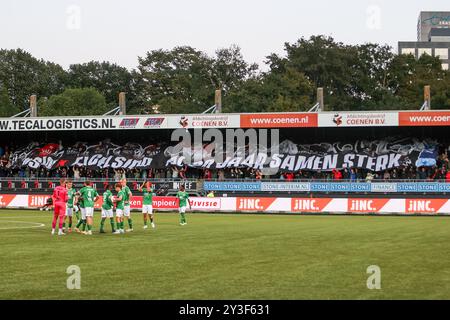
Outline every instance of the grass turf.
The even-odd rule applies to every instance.
[[[62,237],[50,235],[51,214],[47,212],[0,210],[0,269],[3,275],[0,279],[0,299],[420,299],[450,299],[450,269],[449,264],[450,218],[438,217],[323,216],[187,214],[188,226],[178,226],[178,214],[156,213],[157,229],[144,230],[140,213],[133,213],[135,231],[124,235],[98,234],[99,214],[96,213],[94,236],[72,234]],[[78,265],[81,269],[81,290],[68,290],[66,268],[71,265]],[[369,265],[378,265],[381,269],[381,290],[368,290],[366,284],[369,275],[365,272]],[[111,230],[107,221],[106,230]]]

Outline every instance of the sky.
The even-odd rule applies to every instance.
[[[416,27],[419,11],[450,11],[450,2],[446,0],[340,0],[305,1],[295,0],[170,0],[38,0],[0,0],[0,48],[9,49],[22,48],[36,57],[59,63],[65,68],[74,63],[82,63],[94,60],[113,62],[131,69],[138,65],[138,56],[144,56],[147,51],[163,48],[168,49],[182,45],[188,45],[212,55],[219,48],[228,47],[233,44],[240,46],[245,59],[249,62],[256,62],[264,69],[264,58],[272,53],[283,54],[284,42],[294,43],[298,38],[321,34],[327,35],[347,44],[357,44],[372,42],[391,45],[396,51],[398,41],[416,40]]]

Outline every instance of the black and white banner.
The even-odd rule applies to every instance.
[[[73,166],[86,167],[93,169],[102,169],[106,168],[141,169],[151,168],[162,169],[172,166],[182,167],[186,165],[190,167],[215,169],[240,168],[269,169],[287,171],[330,171],[334,169],[357,168],[378,172],[404,166],[435,166],[437,156],[437,142],[412,139],[391,139],[368,141],[359,141],[352,143],[339,143],[296,144],[287,140],[283,141],[278,147],[267,150],[261,148],[252,153],[247,149],[239,150],[231,154],[219,157],[220,153],[208,144],[199,150],[179,145],[174,147],[163,147],[159,145],[145,145],[134,143],[128,143],[124,145],[118,145],[108,141],[103,141],[97,144],[78,143],[70,147],[63,147],[55,143],[43,144],[33,143],[13,153],[12,158],[13,167],[45,168],[50,169]]]

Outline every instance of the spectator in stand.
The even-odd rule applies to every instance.
[[[386,170],[383,175],[383,179],[386,180],[390,180],[391,176],[388,170]]]
[[[177,167],[173,166],[172,169],[172,179],[177,180],[178,180],[179,175],[179,171]]]
[[[339,170],[333,169],[332,172],[334,181],[335,180],[342,180],[343,177],[341,172]]]
[[[420,169],[419,167],[419,170],[417,174],[417,178],[421,180],[426,180],[428,177],[426,170],[426,168],[425,167],[421,167]]]
[[[79,169],[78,167],[74,167],[73,170],[74,175],[74,179],[78,180],[79,178],[80,180],[80,174]]]
[[[179,176],[181,180],[182,178],[182,180],[186,179],[186,176],[187,166],[184,167],[179,170]]]
[[[256,180],[261,180],[262,178],[262,174],[260,170],[256,170],[256,177],[255,175]]]
[[[206,180],[211,180],[212,176],[212,174],[210,170],[209,169],[205,169],[204,172],[203,178]]]
[[[344,180],[350,180],[348,179],[352,180],[351,177],[352,171],[348,172],[350,171],[346,168],[344,168],[342,174]],[[355,176],[355,181],[356,179],[356,174]]]
[[[356,182],[357,181],[357,177],[356,170],[353,168],[351,168],[350,175],[350,179],[352,182]]]
[[[391,178],[395,180],[397,180],[399,178],[397,169],[395,167],[392,171]]]
[[[447,172],[445,176],[445,181],[448,183],[450,183],[450,171],[447,171]]]
[[[292,172],[287,172],[283,175],[285,175],[285,180],[290,181],[294,180],[294,173]]]
[[[374,174],[373,174],[370,172],[368,172],[366,176],[366,182],[370,183],[374,178]]]

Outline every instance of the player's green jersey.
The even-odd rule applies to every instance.
[[[117,195],[117,199],[118,198],[122,197],[122,200],[116,202],[116,208],[118,209],[122,209],[123,211],[124,207],[125,198],[125,194],[124,190],[120,190]]]
[[[128,186],[124,186],[122,189],[122,190],[124,193],[124,205],[127,206],[129,205],[130,195],[131,191],[129,187]]]
[[[96,190],[89,186],[84,186],[80,191],[81,197],[83,198],[82,202],[83,202],[84,207],[91,208],[89,207],[94,207],[94,198],[98,196],[98,194]]]
[[[110,190],[106,190],[103,194],[103,203],[102,208],[106,210],[109,210],[113,208],[112,196],[112,192]]]
[[[78,201],[77,202],[79,207],[81,208],[85,208],[81,194],[81,191],[86,187],[82,187],[77,193],[78,197]]]
[[[69,189],[68,188],[67,194],[68,192],[68,198],[67,207],[69,208],[73,208],[75,195],[76,195],[76,190],[73,188]]]
[[[144,188],[143,191],[143,205],[152,205],[153,191],[153,190],[151,187],[150,190],[147,190],[147,188]]]
[[[187,206],[187,201],[189,197],[189,194],[187,192],[183,191],[178,191],[176,196],[179,200],[179,207],[183,207]]]

